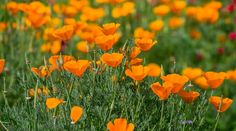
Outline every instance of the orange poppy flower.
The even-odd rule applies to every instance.
[[[226,76],[226,73],[222,72],[219,73],[215,72],[208,72],[204,73],[204,75],[205,79],[206,77],[207,82],[212,89],[216,89],[217,88],[222,84],[223,84],[224,80]]]
[[[134,124],[130,123],[128,124],[126,119],[122,118],[119,118],[114,120],[114,124],[110,121],[107,125],[107,129],[110,131],[133,131],[134,129]]]
[[[75,28],[75,32],[76,32],[89,28],[93,28],[93,26],[98,26],[95,24],[88,24],[87,22],[83,21],[77,21],[75,25],[74,24]]]
[[[135,29],[134,33],[134,37],[136,38],[140,38],[153,39],[155,35],[154,33],[147,30],[145,30],[141,27],[139,27]]]
[[[70,40],[73,34],[74,30],[74,29],[73,25],[67,25],[63,26],[63,27],[58,29],[54,31],[53,35],[54,37],[64,41]]]
[[[66,62],[64,65],[65,70],[66,70],[71,73],[79,77],[82,77],[83,74],[86,70],[90,64],[91,63],[87,60],[76,60],[78,61],[73,60],[73,61]]]
[[[193,80],[201,76],[203,72],[202,69],[198,68],[194,68],[188,67],[189,68],[185,68],[183,71],[183,75],[186,76],[191,80]]]
[[[92,24],[86,25],[85,23],[81,22],[82,23],[77,23],[77,27],[76,34],[80,36],[79,37],[83,40],[88,42],[89,43],[94,43],[96,37],[101,36],[103,36],[104,35],[102,31],[99,26],[95,25],[96,24]]]
[[[205,77],[202,76],[197,78],[194,80],[194,83],[198,85],[199,87],[203,89],[207,89],[209,86]]]
[[[176,13],[178,13],[183,10],[186,6],[186,1],[182,0],[177,0],[179,1],[173,1],[171,5],[171,10]]]
[[[76,16],[78,12],[76,8],[73,6],[67,5],[63,5],[65,6],[62,6],[61,10],[62,8],[62,12],[65,16],[70,17],[75,17]]]
[[[164,16],[170,12],[170,7],[167,5],[160,5],[156,7],[155,6],[153,10],[154,14],[158,15],[159,16]]]
[[[114,53],[110,54],[108,53],[106,53],[102,55],[100,59],[101,59],[101,61],[109,66],[113,67],[114,68],[118,66],[122,61],[123,57],[124,57],[123,54],[118,53]]]
[[[125,16],[129,16],[128,15],[133,13],[135,10],[135,6],[134,2],[124,2],[126,3],[122,3],[124,4],[120,7],[113,8],[112,12],[112,16],[113,18],[117,18]]]
[[[69,6],[70,5],[76,8],[78,12],[79,11],[82,11],[83,8],[89,6],[89,1],[87,0],[70,0],[69,2]]]
[[[64,20],[64,24],[67,25],[76,25],[76,19],[72,18],[65,18]]]
[[[6,31],[4,30],[7,28],[8,24],[7,22],[0,22],[0,32]]]
[[[164,22],[162,20],[158,19],[159,20],[156,20],[152,22],[149,24],[149,28],[154,31],[158,31],[157,32],[161,30],[162,30],[162,29],[164,26]]]
[[[178,17],[173,17],[171,18],[170,18],[169,22],[169,26],[171,29],[175,29],[183,25],[184,24],[184,20],[182,18]]]
[[[74,124],[79,120],[82,115],[83,111],[83,109],[81,107],[77,106],[73,106],[71,110],[70,116],[72,121],[71,123]]]
[[[197,12],[199,7],[194,7],[190,6],[186,8],[186,15],[189,17],[194,17],[195,16]]]
[[[157,42],[158,41],[154,41],[151,39],[141,38],[143,39],[135,39],[135,43],[137,47],[138,47],[143,51],[147,51],[151,49],[153,45],[154,46]]]
[[[47,42],[49,43],[45,43],[40,46],[40,50],[43,52],[49,52],[51,48],[51,43]]]
[[[101,29],[104,34],[107,35],[111,35],[115,34],[117,30],[120,26],[120,24],[112,23],[106,23],[108,24],[103,24],[103,28]]]
[[[72,56],[62,55],[53,55],[55,56],[51,56],[49,59],[49,63],[52,64],[53,68],[57,69],[61,69],[65,63],[69,62],[70,61],[74,60],[76,59]]]
[[[162,76],[161,78],[164,82],[168,82],[167,81],[172,83],[173,85],[173,89],[170,91],[173,93],[178,93],[183,87],[186,82],[188,82],[189,79],[185,76],[183,76],[176,74],[168,74],[170,75]]]
[[[143,61],[143,59],[141,58],[133,58],[135,59],[131,59],[129,64],[132,65],[141,65]]]
[[[12,1],[10,2],[8,2],[7,5],[7,10],[9,10],[14,16],[19,10],[19,8],[17,3]]]
[[[169,96],[173,87],[173,84],[169,82],[165,82],[164,81],[163,86],[158,82],[154,83],[151,85],[151,87],[152,91],[161,99],[159,100],[164,100],[168,99]]]
[[[31,26],[35,28],[38,28],[42,26],[43,25],[44,25],[50,21],[51,17],[48,15],[43,16],[39,15],[35,15],[34,13],[29,13],[26,18],[27,18],[27,19],[30,23],[29,22],[29,26]]]
[[[149,68],[147,67],[145,67],[141,65],[137,66],[131,66],[131,71],[130,69],[126,69],[125,74],[134,80],[139,81],[143,80],[147,75],[149,70]]]
[[[195,19],[200,22],[208,22],[212,23],[216,22],[219,18],[219,12],[216,10],[211,8],[205,7],[201,7],[203,8],[198,8],[197,12],[195,16]]]
[[[229,70],[231,71],[227,71],[226,78],[236,82],[236,70]]]
[[[150,69],[148,73],[148,76],[152,77],[156,77],[160,75],[161,74],[161,70],[160,66],[154,63],[149,63],[151,64],[148,64],[149,69]]]
[[[4,59],[0,59],[0,74],[1,74],[4,68],[5,62],[5,60]]]
[[[53,34],[55,30],[54,28],[46,28],[44,31],[43,35],[43,39],[46,41],[52,41],[56,39],[54,37]]]
[[[27,14],[27,16],[26,17],[29,22],[29,25],[35,27],[33,28],[38,28],[47,23],[50,22],[51,17],[50,16],[50,8],[45,6],[40,2],[39,1],[35,1],[28,4],[19,4],[18,8]]]
[[[133,59],[137,57],[141,52],[140,48],[135,46],[134,48],[133,46],[132,52],[130,54],[130,58]]]
[[[115,33],[114,35],[104,35],[96,37],[95,41],[96,45],[102,49],[102,50],[106,51],[110,50],[113,46],[118,40],[119,38],[119,34]]]
[[[54,98],[47,98],[46,103],[47,108],[51,109],[56,108],[59,104],[63,103],[63,100],[62,99]]]
[[[204,7],[213,9],[218,10],[222,8],[222,3],[218,1],[210,1],[212,2],[208,2]]]
[[[96,40],[95,39],[94,37],[95,37],[93,33],[89,31],[80,32],[82,31],[78,32],[78,34],[82,40],[87,41],[88,43],[92,43]]]
[[[188,92],[184,90],[180,90],[178,94],[182,99],[184,102],[189,104],[190,103],[191,103],[197,99],[197,98],[200,94],[198,92],[192,91]]]
[[[78,42],[76,46],[78,48],[76,49],[84,53],[88,53],[89,51],[89,46],[87,42],[88,41],[80,41],[82,42]]]
[[[57,40],[53,41],[51,45],[51,49],[50,49],[52,54],[58,54],[61,50],[61,41],[60,40]]]
[[[101,18],[105,16],[105,12],[104,8],[94,8],[87,6],[88,7],[84,7],[82,10],[82,14],[80,15],[80,19],[83,21],[96,21]]]
[[[49,77],[54,68],[51,66],[50,67],[46,66],[41,66],[38,68],[32,67],[31,70],[33,72],[38,76],[41,78],[44,77]]]
[[[219,112],[223,112],[227,110],[230,106],[232,104],[233,100],[228,98],[224,98],[224,99],[220,97],[216,96],[211,96],[209,99],[210,103],[212,103],[215,109]]]

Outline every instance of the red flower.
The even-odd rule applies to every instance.
[[[232,41],[236,39],[236,32],[231,32],[228,36],[231,41],[232,39]]]

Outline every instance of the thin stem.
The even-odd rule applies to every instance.
[[[5,103],[5,104],[9,109],[8,99],[7,101],[6,93],[7,93],[6,89],[5,76],[3,79],[4,84],[3,82],[3,89],[4,87],[3,92],[3,96]]]
[[[137,86],[137,90],[136,90],[138,94],[140,87],[140,85],[138,81],[135,81],[135,85]]]
[[[162,99],[161,103],[162,101],[161,112],[161,116],[159,126],[161,127],[163,119],[164,107],[164,101]]]
[[[71,109],[71,100],[70,99],[73,88],[74,80],[74,78],[69,88],[69,92],[67,88],[65,89],[66,91],[67,97],[67,101],[66,106],[68,102]]]
[[[200,126],[203,124],[205,117],[202,117],[199,124],[198,129],[200,129]],[[205,110],[205,111],[204,115],[208,110],[209,106],[209,104],[210,106],[209,101]],[[210,98],[213,94],[214,92],[214,90],[211,90]],[[206,92],[206,90],[204,93],[205,96]],[[204,105],[204,102],[203,103]],[[203,113],[203,112],[202,111],[202,113]]]
[[[37,81],[34,93],[34,110],[35,108],[34,117],[34,131],[37,131],[37,110],[36,105],[37,101],[38,89],[38,79]]]
[[[34,108],[36,108],[37,98],[38,93],[37,95],[38,92],[38,79],[37,81],[34,92]]]
[[[0,121],[1,124],[3,128],[7,131],[9,131],[5,125],[4,125],[2,121]]]
[[[114,107],[115,97],[116,99],[116,91],[114,90],[114,86],[115,82],[112,81],[112,88],[111,86],[113,93],[113,98],[112,102],[110,106],[110,109],[107,119],[109,119],[111,115],[112,111]]]
[[[170,131],[172,126],[171,127],[172,121],[172,120],[174,112],[175,104],[173,102],[172,106],[171,115],[169,125],[169,131]]]
[[[33,43],[36,32],[37,31],[33,30],[32,33],[30,40],[29,47],[29,52],[33,52]]]
[[[216,131],[216,130],[219,120],[220,116],[220,112],[218,112],[216,118],[216,122],[214,128],[214,130],[212,131]]]
[[[216,122],[214,128],[214,130],[212,131],[216,131],[216,130],[220,116],[220,113],[222,105],[223,99],[223,94],[221,97],[220,106],[219,104],[219,109],[216,111],[218,112],[216,118]]]

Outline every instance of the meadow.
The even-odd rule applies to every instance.
[[[236,88],[236,21],[235,16],[236,0],[221,1],[217,0],[44,0],[40,1],[32,0],[2,0],[0,7],[0,113],[0,130],[7,131],[47,130],[96,131],[194,131],[202,130],[207,131],[236,131]]]

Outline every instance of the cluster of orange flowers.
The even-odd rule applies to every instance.
[[[32,67],[31,70],[33,72],[40,77],[48,77],[54,69],[55,70],[60,70],[64,69],[69,72],[70,72],[75,75],[79,77],[81,77],[88,67],[90,63],[89,62],[88,60],[76,60],[74,57],[65,55],[61,56],[57,55],[55,56],[50,57],[49,62],[52,65],[39,66],[41,67],[37,68]]]
[[[88,0],[70,0],[65,4],[51,3],[53,6],[51,11],[49,7],[45,6],[39,1],[35,1],[28,4],[22,3],[11,2],[7,3],[6,9],[10,11],[14,17],[19,11],[23,11],[26,14],[24,18],[24,22],[26,26],[21,25],[24,30],[27,26],[28,27],[38,28],[46,24],[46,29],[44,29],[43,38],[45,41],[41,46],[41,52],[50,52],[55,55],[64,50],[68,43],[67,41],[71,39],[71,35],[79,36],[80,40],[76,46],[78,50],[85,53],[89,52],[91,48],[93,48],[95,43],[102,49],[106,51],[110,49],[112,44],[114,45],[119,39],[121,35],[120,33],[104,33],[101,29],[101,28],[111,30],[109,28],[117,29],[120,25],[113,23],[105,24],[100,28],[93,22],[96,22],[108,14],[105,14],[105,8],[101,7],[97,8],[93,8]],[[157,19],[149,23],[149,29],[152,31],[145,30],[140,27],[135,28],[134,37],[138,39],[135,41],[142,51],[148,50],[148,47],[141,46],[143,42],[148,42],[154,44],[151,39],[153,39],[157,32],[161,31],[165,27],[164,23],[165,19],[168,19],[168,24],[170,29],[175,29],[183,25],[185,20],[181,17],[183,13],[184,14],[189,17],[197,20],[200,22],[207,22],[214,23],[218,20],[219,16],[218,10],[222,7],[221,2],[215,1],[211,1],[201,6],[187,6],[186,1],[182,0],[175,1],[167,0],[162,0],[160,4],[158,4],[153,8],[153,12],[157,17]],[[135,3],[127,0],[95,0],[99,4],[112,4],[112,11],[111,15],[116,19],[120,17],[127,16],[131,14],[139,14],[135,10]],[[193,39],[197,39],[200,37],[200,33],[196,30],[194,30],[189,33]],[[7,23],[0,22],[0,30],[5,30],[7,27]],[[72,26],[64,26],[57,30],[57,28],[63,23],[66,25],[70,25]],[[66,35],[61,38],[56,34],[66,32],[68,33],[58,34],[61,35]],[[53,18],[52,12],[55,12],[58,16]],[[14,28],[18,25],[16,22],[13,22]],[[112,43],[108,46],[103,44],[108,42]],[[174,16],[170,18],[168,17],[171,12]],[[79,15],[79,22],[74,18]],[[40,37],[40,31],[37,31],[37,36]],[[64,21],[61,21],[61,17],[63,18]],[[141,38],[138,36],[142,36]]]
[[[79,120],[82,115],[83,111],[83,109],[81,107],[77,106],[73,106],[71,110],[70,116],[72,121],[71,123],[74,124]],[[62,99],[54,98],[48,98],[46,101],[46,105],[48,109],[52,109],[57,107],[58,105],[63,103],[64,101]]]
[[[219,18],[219,8],[220,10],[222,6],[221,2],[216,1],[212,1],[208,3],[207,3],[201,7],[197,7],[193,6],[191,7],[187,7],[186,11],[186,15],[189,17],[193,18],[199,22],[204,22],[215,23]]]
[[[114,124],[110,121],[107,125],[107,129],[109,129],[111,131],[133,131],[134,129],[134,124],[130,123],[128,124],[126,119],[122,118],[119,118],[114,120]],[[77,106],[73,106],[71,110],[70,116],[72,121],[71,123],[74,124],[81,118],[83,111],[83,109],[81,107]],[[61,99],[55,98],[48,98],[46,101],[46,105],[48,109],[52,109],[57,107],[59,105],[65,102]]]
[[[25,23],[29,26],[31,26],[35,28],[38,28],[47,23],[51,20],[51,15],[50,8],[45,6],[40,2],[34,1],[36,2],[28,3],[30,4],[21,3],[11,2],[7,3],[7,10],[8,10],[14,15],[20,11],[23,11],[26,15],[25,19]]]
[[[181,97],[183,101],[187,103],[192,103],[201,94],[195,91],[187,91],[184,89],[184,85],[190,80],[194,82],[198,85],[204,89],[208,88],[209,85],[213,90],[219,88],[217,87],[221,86],[224,81],[227,77],[226,78],[226,73],[222,72],[207,72],[203,73],[203,71],[199,68],[186,68],[183,72],[183,76],[176,74],[170,74],[165,76],[161,76],[162,81],[163,79],[163,83],[162,85],[158,82],[152,84],[151,87],[154,93],[160,97],[160,100],[164,100],[168,99],[168,98],[171,93],[176,94],[176,93]],[[232,99],[227,98],[223,98],[216,96],[210,96],[209,101],[213,104],[217,111],[222,112],[226,111],[232,103]]]
[[[183,74],[196,84],[203,89],[207,89],[209,87],[213,90],[214,90],[220,87],[223,83],[225,79],[235,80],[234,79],[235,74],[234,71],[229,71],[225,73],[226,72],[204,72],[199,68],[187,68],[183,70]],[[220,110],[220,112],[223,112],[231,105],[233,101],[232,100],[228,98],[224,98],[224,99],[220,97],[216,96],[211,96],[209,99],[209,101],[213,104],[216,109],[216,110]],[[222,107],[220,107],[220,104],[222,104]]]
[[[184,23],[184,19],[180,15],[185,11],[185,15],[200,22],[206,22],[215,23],[219,17],[218,11],[222,6],[220,2],[214,1],[209,2],[201,6],[195,7],[187,7],[184,0],[173,1],[169,0],[161,0],[162,3],[154,7],[153,12],[158,18],[149,24],[150,31],[138,26],[134,31],[134,45],[128,45],[127,49],[121,49],[120,52],[109,52],[119,40],[122,34],[119,31],[120,23],[107,23],[100,26],[93,23],[105,16],[105,8],[92,8],[88,0],[71,0],[65,5],[53,4],[53,9],[58,15],[63,16],[63,26],[60,27],[62,21],[58,18],[52,18],[51,12],[50,8],[37,1],[32,2],[28,4],[12,2],[7,3],[7,8],[14,17],[21,10],[24,14],[24,20],[27,27],[32,27],[36,30],[44,25],[48,26],[44,29],[43,38],[45,43],[41,45],[41,52],[50,52],[54,55],[49,58],[49,63],[37,68],[32,67],[31,71],[40,78],[48,78],[53,71],[66,71],[78,77],[82,77],[88,68],[94,68],[92,62],[96,63],[98,67],[106,67],[116,68],[119,66],[125,66],[125,75],[132,79],[137,83],[142,81],[147,77],[159,77],[163,69],[157,64],[151,63],[146,66],[143,65],[143,59],[138,57],[140,53],[150,51],[157,43],[154,39],[156,34],[165,27],[163,19],[171,12],[175,15],[168,20],[169,28],[174,29],[181,27]],[[157,82],[151,84],[151,90],[162,100],[167,100],[171,94],[178,94],[184,102],[189,104],[193,102],[200,96],[199,92],[193,90],[189,91],[185,85],[190,81],[194,83],[203,89],[207,89],[209,87],[214,90],[220,87],[223,83],[225,79],[236,80],[236,71],[220,72],[204,72],[199,68],[187,68],[183,70],[183,75],[175,74],[170,74],[160,77],[163,83]],[[80,60],[76,60],[73,56],[65,55],[55,55],[64,51],[67,45],[72,38],[78,36],[82,40],[77,43],[76,48],[80,51],[86,53],[90,52],[92,48],[96,47],[105,52],[98,61]],[[135,13],[135,3],[125,0],[96,0],[96,2],[101,4],[108,3],[115,7],[111,11],[112,17],[116,19],[130,15]],[[134,130],[134,124],[130,123],[128,124],[126,119],[122,118],[117,118],[112,124],[111,120],[106,127],[111,131],[130,131]],[[232,99],[215,96],[211,96],[209,100],[218,112],[224,112],[229,108],[233,101]],[[77,106],[71,108],[71,118],[73,125],[81,118],[83,111],[82,107]],[[61,99],[57,98],[47,98],[46,105],[48,109],[53,109],[65,102]],[[47,95],[49,91],[46,87],[37,89],[36,94],[43,94]],[[2,73],[5,63],[5,59],[0,59],[0,74]],[[4,23],[0,23],[0,31],[2,31],[8,26]],[[199,34],[196,31],[191,33],[193,38],[199,38]],[[35,96],[35,90],[30,88],[29,95]],[[73,18],[80,13],[80,22]]]

